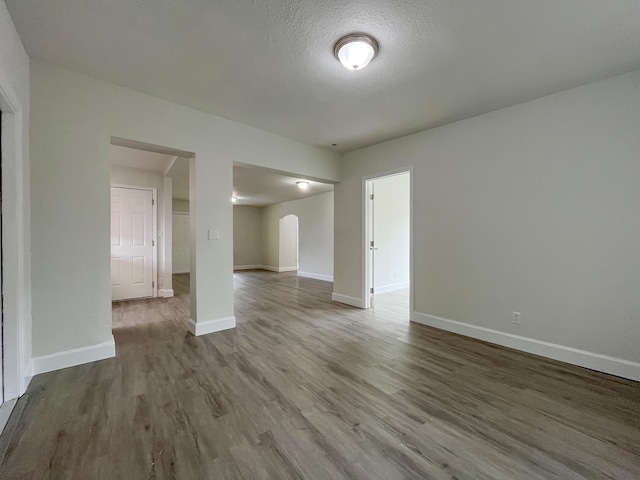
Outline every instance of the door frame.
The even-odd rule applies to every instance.
[[[136,190],[151,191],[152,193],[152,241],[153,239],[152,253],[153,257],[152,262],[152,294],[151,298],[156,298],[158,295],[158,259],[157,251],[159,240],[158,242],[157,223],[157,209],[158,205],[157,194],[157,187],[139,186],[122,184],[110,183],[110,193],[111,191],[111,187]]]
[[[363,308],[367,309],[372,308],[370,290],[373,286],[373,277],[369,260],[369,250],[371,238],[371,230],[370,226],[371,216],[371,205],[369,199],[370,185],[372,181],[405,173],[409,173],[410,186],[410,190],[409,194],[410,198],[409,207],[410,211],[409,242],[409,265],[410,291],[409,320],[413,320],[414,304],[414,270],[413,266],[414,250],[414,241],[413,237],[414,227],[414,181],[413,164],[395,169],[364,176],[362,178],[362,235],[363,242],[362,257],[362,271],[361,276],[363,288],[362,292]]]
[[[27,226],[29,221],[28,198],[28,180],[29,172],[28,161],[23,151],[23,107],[6,76],[0,70],[0,109],[2,113],[2,136],[1,140],[3,171],[2,176],[3,211],[2,219],[3,279],[4,320],[3,325],[4,347],[4,399],[6,407],[12,407],[14,403],[6,401],[20,397],[26,390],[32,376],[31,345],[31,290],[29,259],[29,240]],[[0,432],[4,425],[0,425]]]

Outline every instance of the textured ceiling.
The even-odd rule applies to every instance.
[[[312,181],[299,177],[294,177],[262,168],[239,164],[234,164],[233,173],[233,186],[234,194],[238,199],[235,205],[256,206],[265,206],[304,198],[333,191],[333,185]],[[309,181],[309,187],[304,191],[298,187],[296,181]]]
[[[31,56],[114,83],[319,146],[346,151],[465,118],[631,70],[640,68],[640,1],[636,0],[368,0],[153,0],[5,0],[27,50]],[[378,38],[381,53],[365,70],[348,72],[333,56],[332,48],[337,38],[354,31],[364,31]]]

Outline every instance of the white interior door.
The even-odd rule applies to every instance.
[[[190,238],[189,229],[190,219],[189,214],[181,213],[174,213],[172,217],[172,270],[174,274],[181,273],[190,273]]]
[[[112,300],[119,300],[152,297],[154,289],[153,270],[154,253],[153,212],[153,191],[131,188],[111,187],[111,266]]]
[[[366,193],[367,197],[367,205],[366,214],[368,247],[367,262],[368,262],[366,279],[367,281],[367,290],[366,294],[368,307],[374,307],[374,283],[375,249],[376,251],[375,243],[374,212],[374,182],[370,180],[366,182],[367,189]]]

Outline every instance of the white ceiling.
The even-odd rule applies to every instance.
[[[631,70],[640,68],[640,1],[636,0],[457,0],[261,0],[161,0],[147,1],[115,0],[5,0],[29,55],[114,83],[319,146],[345,151],[465,118]],[[348,72],[333,56],[332,47],[342,35],[361,30],[378,38],[381,53],[365,70]]]
[[[333,184],[322,183],[267,170],[263,168],[240,164],[234,164],[233,173],[233,186],[234,194],[238,199],[235,205],[265,206],[303,198],[333,191]],[[297,181],[308,181],[310,186],[305,190],[300,189],[297,185]]]

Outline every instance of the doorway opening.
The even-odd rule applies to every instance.
[[[195,167],[194,155],[188,152],[112,137],[110,148],[111,212],[111,288],[113,305],[112,325],[114,329],[129,326],[130,322],[140,323],[128,310],[144,308],[149,311],[160,306],[158,298],[174,297],[173,256],[174,205],[186,220],[186,227],[180,230],[180,241],[188,246],[186,256],[179,258],[187,266],[182,268],[187,277],[192,270],[195,259],[189,247],[195,227],[192,223],[195,216],[190,216],[190,170]],[[180,292],[185,307],[184,324],[188,322],[190,315],[188,311],[192,296],[189,277],[179,284],[182,288]],[[148,321],[156,321],[154,315],[144,315]],[[180,195],[179,199],[174,198],[176,193]]]
[[[298,271],[299,245],[298,216],[291,214],[282,217],[279,221],[279,272]]]
[[[410,170],[403,170],[365,179],[365,237],[366,241],[365,248],[366,255],[365,268],[365,308],[387,309],[409,319],[412,306],[412,274],[411,270],[412,260],[412,225],[411,174]]]

